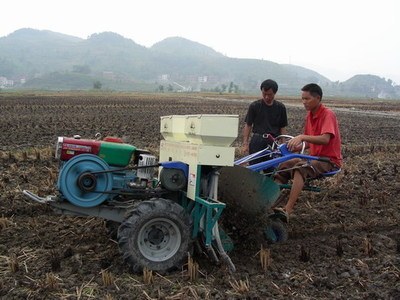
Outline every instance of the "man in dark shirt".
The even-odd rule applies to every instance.
[[[257,100],[250,104],[245,120],[245,124],[243,130],[243,153],[246,155],[255,153],[266,148],[272,144],[272,140],[268,138],[268,134],[275,138],[278,135],[286,134],[287,119],[286,108],[284,104],[274,99],[276,93],[278,89],[278,84],[273,80],[270,79],[263,81],[260,87],[262,95],[262,99]],[[258,163],[270,159],[270,157],[267,156],[251,161],[250,164]],[[249,144],[249,140],[251,131],[253,135]]]

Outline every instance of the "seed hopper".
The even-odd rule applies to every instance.
[[[225,205],[233,205],[250,215],[267,212],[279,197],[282,187],[272,181],[270,177],[258,172],[270,167],[276,167],[281,161],[300,156],[309,159],[321,159],[300,154],[292,154],[282,144],[236,161],[234,161],[235,148],[230,146],[237,137],[239,120],[237,115],[175,115],[161,117],[160,131],[164,139],[160,143],[159,159],[147,151],[139,149],[120,140],[112,137],[89,139],[59,137],[56,146],[56,157],[61,161],[57,184],[59,195],[42,197],[25,190],[23,194],[40,203],[50,205],[58,214],[99,217],[118,224],[117,240],[121,254],[134,272],[139,272],[144,268],[163,273],[181,268],[187,261],[187,256],[195,247],[202,253],[206,253],[213,261],[226,263],[231,271],[235,271],[235,266],[227,253],[233,249],[234,243],[218,224]],[[270,243],[283,241],[288,237],[280,215],[272,214],[264,215],[269,221],[263,230],[266,238]],[[268,154],[273,158],[266,162],[243,167],[249,160]]]

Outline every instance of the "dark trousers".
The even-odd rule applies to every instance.
[[[252,154],[262,150],[272,145],[273,142],[271,140],[267,138],[263,138],[262,135],[255,135],[257,134],[253,135],[249,144],[249,153]],[[265,161],[269,160],[272,158],[269,156],[265,156],[260,158],[253,160],[248,163],[251,165],[256,164]]]

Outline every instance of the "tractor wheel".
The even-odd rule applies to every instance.
[[[282,221],[278,219],[275,219],[270,222],[265,230],[265,237],[268,243],[282,243],[288,240],[288,233],[285,225]]]
[[[187,257],[188,253],[192,253],[193,248],[192,231],[192,218],[180,205],[170,200],[162,199],[155,199],[138,203],[130,212],[130,216],[123,221],[118,230],[118,243],[124,259],[132,268],[133,272],[139,272],[146,268],[160,273],[164,273],[181,268],[187,261]]]

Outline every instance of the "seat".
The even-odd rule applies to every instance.
[[[341,169],[339,169],[337,170],[321,174],[320,173],[320,177],[317,178],[323,177],[330,176],[332,176],[337,174],[342,171],[341,170]]]

